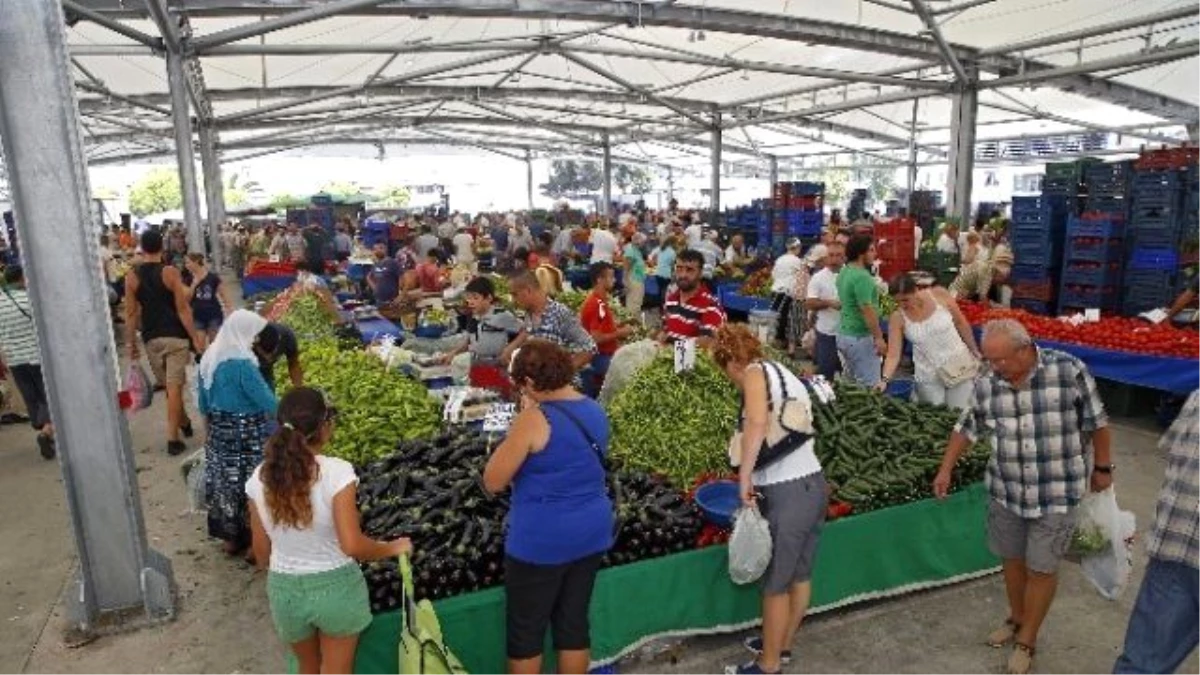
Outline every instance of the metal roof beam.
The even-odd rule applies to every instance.
[[[1057,32],[1033,39],[999,45],[981,49],[979,55],[984,56],[1016,54],[1043,47],[1083,40],[1087,38],[1108,35],[1142,27],[1184,19],[1195,19],[1197,14],[1195,5],[1189,3],[1176,8],[1152,14],[1146,14],[1119,21],[1094,26],[1073,31]]]
[[[207,47],[231,43],[340,14],[348,14],[379,5],[384,0],[335,0],[310,6],[305,9],[289,12],[283,15],[238,26],[195,38],[192,45],[200,51]]]
[[[913,8],[933,38],[944,60],[955,74],[957,82],[961,84],[969,83],[970,79],[958,56],[946,40],[935,18],[924,0],[910,0]]]
[[[704,118],[680,106],[676,105],[669,100],[631,83],[623,78],[569,52],[560,50],[556,52],[565,59],[582,67],[625,88],[634,93],[670,109],[701,127],[707,127],[711,124]]]
[[[163,48],[162,40],[126,25],[102,12],[98,11],[72,0],[62,0],[62,4],[68,15],[73,13],[83,19],[90,21],[141,44],[153,50],[159,50]]]
[[[1083,62],[1075,65],[1027,70],[1023,73],[1008,75],[989,80],[980,80],[978,88],[985,89],[1020,85],[1051,80],[1056,80],[1135,65],[1157,64],[1194,57],[1200,54],[1200,41],[1190,40],[1172,46],[1153,49],[1141,52]],[[1197,110],[1194,105],[1191,110],[1192,119],[1197,116]],[[1107,85],[1115,87],[1116,83],[1103,82]]]
[[[1160,134],[1125,130],[1121,131],[1111,127],[1064,116],[1054,114],[1043,111],[1034,106],[1030,106],[1005,95],[1019,105],[1010,105],[999,103],[981,101],[979,105],[1007,112],[1024,115],[1030,118],[1057,122],[1089,130],[1113,133],[1118,133],[1156,143],[1177,143],[1180,139]],[[1003,95],[1003,92],[995,92]]]

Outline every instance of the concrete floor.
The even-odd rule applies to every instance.
[[[153,407],[136,415],[130,422],[148,532],[154,547],[171,557],[180,591],[178,619],[171,623],[70,648],[64,644],[61,596],[75,558],[57,463],[41,460],[28,427],[0,426],[0,541],[6,542],[0,557],[0,672],[281,672],[285,654],[270,625],[262,574],[224,556],[217,545],[206,539],[204,517],[190,513],[177,459],[166,456],[163,446],[165,417],[160,396]],[[1004,591],[998,575],[959,585],[816,616],[803,628],[789,672],[1002,672],[1007,653],[982,646],[982,637],[1005,617]],[[1105,601],[1091,588],[1075,566],[1066,565],[1059,593],[1044,630],[1035,667],[1037,672],[1109,672],[1122,643],[1125,627],[1146,560],[1139,544],[1133,581],[1119,601]],[[1135,511],[1142,531],[1150,521],[1165,462],[1156,448],[1157,430],[1140,420],[1116,425],[1117,490],[1124,507]],[[746,660],[739,634],[690,639],[673,651],[676,662],[649,656],[621,663],[621,672],[719,672],[724,665]],[[1187,673],[1200,671],[1200,662],[1194,653],[1183,667]]]

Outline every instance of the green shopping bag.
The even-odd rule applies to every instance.
[[[403,601],[401,605],[401,634],[399,654],[400,672],[404,675],[464,675],[468,672],[445,645],[439,621],[430,600],[415,602],[410,558],[406,555],[399,558],[399,568],[403,585]]]

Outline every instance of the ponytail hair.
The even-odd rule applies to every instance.
[[[273,522],[278,525],[302,529],[312,525],[313,513],[310,491],[319,474],[319,466],[309,444],[316,439],[331,410],[318,390],[307,387],[299,387],[291,390],[282,397],[277,412],[279,428],[266,443],[260,477],[265,487],[266,506]]]

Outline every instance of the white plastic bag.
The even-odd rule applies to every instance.
[[[768,522],[761,514],[756,506],[739,508],[734,517],[734,524],[728,547],[730,579],[736,584],[747,584],[757,581],[765,571],[772,557],[772,540]]]
[[[188,496],[190,514],[206,512],[208,508],[205,474],[206,470],[205,448],[201,447],[181,462],[180,466]]]
[[[602,405],[606,405],[612,401],[620,390],[644,367],[653,361],[661,348],[656,341],[649,340],[643,340],[622,346],[614,354],[597,399]]]
[[[1118,597],[1128,582],[1132,569],[1133,540],[1137,522],[1133,513],[1120,510],[1116,500],[1114,488],[1110,487],[1098,493],[1089,492],[1081,501],[1074,545],[1090,539],[1099,551],[1085,553],[1080,560],[1083,573],[1104,598],[1114,600]],[[1100,535],[1107,541],[1099,546]]]

